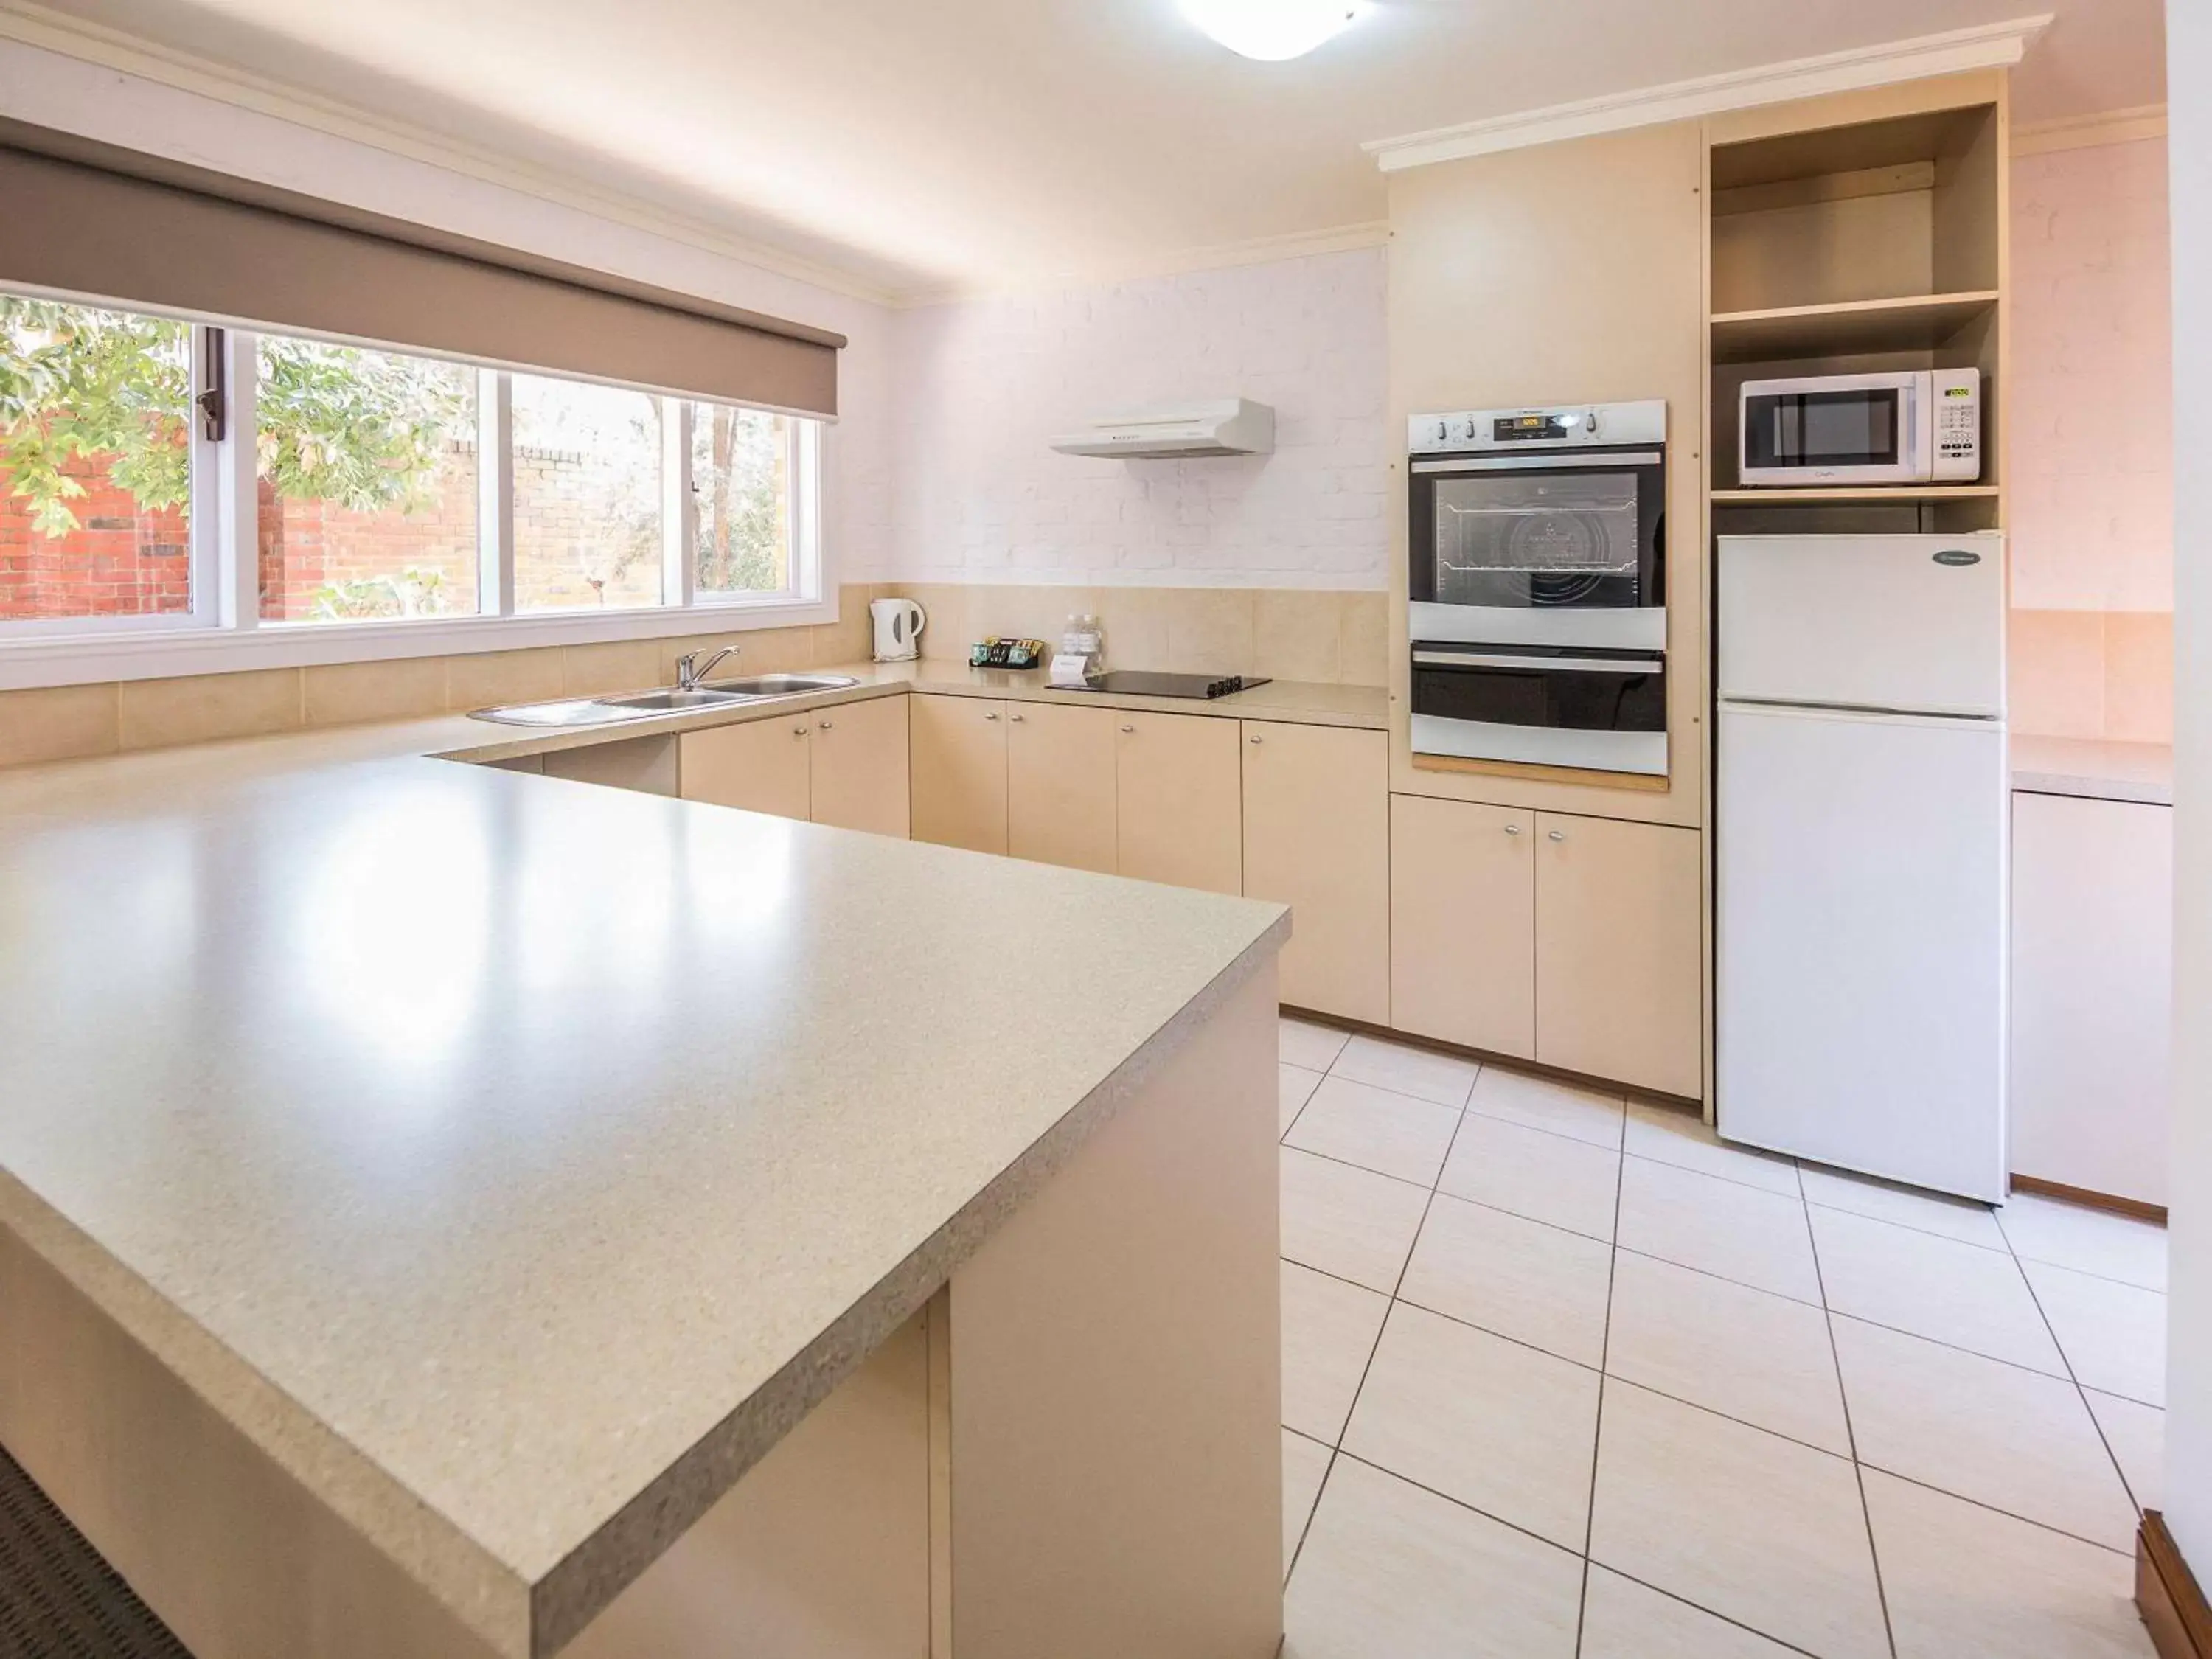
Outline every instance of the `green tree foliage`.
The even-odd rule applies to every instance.
[[[80,458],[106,457],[106,476],[149,512],[181,506],[188,500],[191,372],[191,330],[182,323],[52,301],[0,295],[0,489],[25,498],[40,533],[58,538],[80,527],[70,503],[86,490],[65,469]],[[270,337],[261,341],[258,425],[260,466],[285,496],[326,500],[358,511],[418,511],[433,502],[447,435],[467,427],[470,376],[447,365],[302,340]]]
[[[65,471],[70,461],[86,456],[112,455],[108,476],[149,512],[183,505],[187,499],[191,331],[183,324],[48,301],[0,295],[0,480],[8,493],[27,498],[34,526],[46,537],[59,537],[80,527],[70,502],[87,493],[82,483]]]

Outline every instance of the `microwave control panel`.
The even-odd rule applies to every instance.
[[[1931,378],[1934,437],[1933,481],[1977,482],[1981,475],[1981,376],[1977,369],[1935,372]]]

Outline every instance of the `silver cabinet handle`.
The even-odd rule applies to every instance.
[[[1548,832],[1548,839],[1554,842],[1564,842],[1567,838],[1565,831],[1554,830]]]
[[[995,711],[988,711],[985,715],[985,719],[988,721],[995,721],[999,720],[1000,716],[999,713]]]
[[[1010,721],[1016,723],[1024,722],[1024,717],[1021,713],[1013,713],[1009,715]]]
[[[1256,746],[1262,744],[1263,739],[1261,735],[1255,734],[1249,737],[1249,741],[1252,744]]]
[[[1510,823],[1504,826],[1505,834],[1511,836],[1517,836],[1522,832],[1521,827],[1516,823]]]
[[[1124,724],[1120,726],[1120,732],[1126,734],[1133,733],[1135,728],[1130,724]]]
[[[795,738],[805,738],[808,734],[808,727],[802,724],[793,727],[793,733]]]
[[[826,720],[819,722],[819,729],[825,732],[831,730],[834,724],[830,721]]]

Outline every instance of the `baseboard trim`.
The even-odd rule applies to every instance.
[[[2212,1608],[2157,1510],[2146,1511],[2137,1535],[2136,1601],[2160,1659],[2212,1659]]]
[[[1333,1013],[1306,1009],[1285,1003],[1279,1005],[1280,1015],[1308,1024],[1374,1037],[1399,1045],[1497,1066],[1501,1069],[1615,1095],[1702,1116],[1705,1107],[1698,1099],[1546,1065],[1529,1059],[1493,1052]]]
[[[2009,1177],[2014,1191],[2058,1199],[2125,1216],[2166,1224],[2169,1218],[2166,1206],[2016,1173]]]

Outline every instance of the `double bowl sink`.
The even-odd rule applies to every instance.
[[[860,683],[848,676],[779,673],[727,679],[695,686],[668,688],[588,699],[569,699],[471,710],[471,718],[519,726],[559,727],[588,726],[695,712],[848,688]]]

